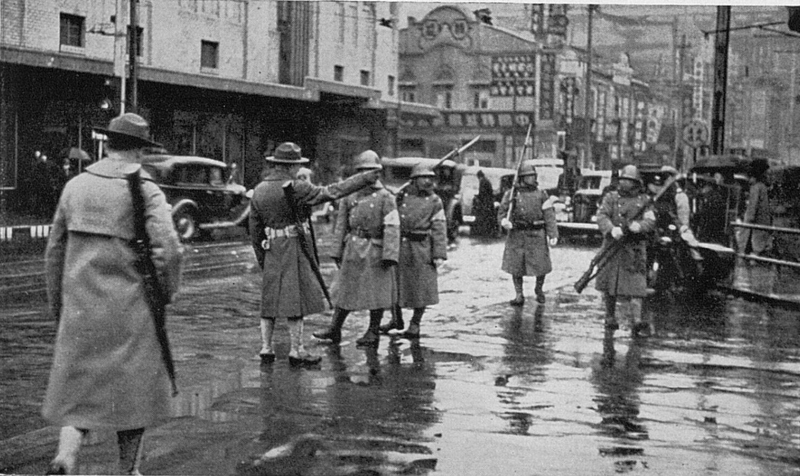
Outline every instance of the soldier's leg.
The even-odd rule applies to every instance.
[[[275,360],[275,354],[273,348],[273,336],[275,324],[275,318],[269,317],[261,317],[260,322],[260,326],[262,345],[259,356],[263,364],[270,363]]]
[[[144,427],[132,430],[118,431],[117,436],[119,451],[119,466],[121,474],[134,475],[140,475],[139,468],[142,458]]]
[[[346,318],[351,311],[336,307],[334,310],[332,317],[331,323],[328,329],[324,331],[316,332],[312,334],[315,338],[323,340],[329,340],[335,344],[339,344],[341,341],[341,331]]]
[[[543,285],[545,281],[546,275],[541,275],[536,277],[536,281],[535,288],[536,299],[538,303],[545,303],[545,295],[543,289]]]
[[[403,329],[390,331],[390,335],[397,337],[401,337],[409,339],[417,339],[420,335],[420,326],[422,318],[427,307],[422,307],[414,308],[414,312],[408,327]]]
[[[81,429],[71,426],[66,426],[61,428],[60,432],[58,448],[56,456],[50,464],[46,474],[73,474],[76,466],[78,453],[88,430]]]
[[[304,322],[302,316],[294,317],[288,319],[288,323],[290,335],[290,342],[289,363],[294,366],[315,365],[321,361],[321,357],[309,354],[305,349],[303,343],[303,334]]]
[[[515,298],[509,302],[514,306],[520,306],[524,304],[525,299],[523,293],[523,276],[518,276],[512,275],[512,280],[515,290]]]
[[[643,302],[642,298],[636,297],[630,298],[629,307],[629,312],[631,317],[632,327],[632,335],[635,336],[646,337],[650,335],[654,329],[654,327],[651,322],[644,322],[642,318],[642,306]]]
[[[382,309],[374,309],[370,311],[370,320],[368,329],[362,337],[356,340],[357,346],[377,346],[379,343],[379,329],[384,310]]]
[[[618,322],[616,318],[616,307],[617,301],[616,296],[610,295],[612,294],[605,293],[603,298],[605,307],[605,328],[615,330],[619,328]]]
[[[379,330],[381,334],[386,334],[393,330],[402,330],[405,326],[404,321],[402,315],[402,309],[399,305],[395,305],[392,313],[390,322],[386,324],[380,326]]]

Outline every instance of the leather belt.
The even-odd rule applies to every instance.
[[[534,230],[540,230],[545,228],[545,222],[535,222],[532,224],[527,223],[523,224],[514,224],[513,229],[521,231]]]
[[[350,235],[366,239],[382,239],[383,236],[382,233],[373,233],[369,230],[363,229],[353,229],[349,231]]]
[[[419,242],[427,240],[430,235],[430,231],[423,231],[419,232],[401,232],[401,237],[413,242]]]
[[[298,236],[298,230],[296,225],[290,225],[283,228],[279,228],[277,229],[269,227],[264,227],[265,237],[266,237],[261,243],[261,247],[265,250],[269,250],[271,247],[271,242],[276,238],[292,238]],[[308,234],[309,230],[307,224],[303,224],[303,230]]]

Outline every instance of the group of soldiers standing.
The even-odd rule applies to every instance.
[[[319,272],[313,237],[306,239],[311,206],[341,198],[335,229],[335,246],[332,258],[339,268],[331,288],[329,301],[334,310],[330,327],[313,335],[337,345],[341,342],[343,323],[352,311],[368,310],[370,314],[368,330],[355,343],[360,346],[377,346],[381,332],[411,338],[419,337],[421,319],[427,306],[438,303],[437,268],[446,259],[447,242],[444,209],[441,199],[433,192],[435,172],[420,164],[413,169],[410,182],[395,195],[384,187],[379,178],[382,167],[378,154],[368,149],[355,158],[356,175],[325,187],[294,179],[296,171],[309,160],[302,157],[300,148],[292,143],[283,143],[266,160],[272,167],[253,194],[250,227],[253,246],[259,264],[263,270],[262,299],[260,312],[262,345],[259,355],[263,363],[274,362],[273,335],[276,318],[285,317],[289,321],[290,339],[289,363],[295,366],[315,366],[321,358],[309,353],[303,348],[303,316],[324,311],[327,290]],[[411,308],[415,311],[407,327],[402,317],[402,308]],[[389,325],[380,326],[386,308],[393,312]],[[291,201],[285,192],[288,183],[295,189]]]

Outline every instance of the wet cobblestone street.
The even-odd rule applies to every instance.
[[[259,366],[258,310],[260,275],[254,270],[188,278],[167,317],[181,391],[173,406],[175,419],[147,432],[143,474],[248,474],[353,475],[358,474],[543,475],[664,474],[785,475],[800,473],[800,323],[795,312],[715,295],[696,302],[670,298],[649,300],[647,312],[652,312],[658,333],[653,338],[633,340],[626,325],[613,336],[604,335],[601,296],[590,286],[579,296],[572,288],[596,250],[583,243],[563,244],[551,250],[555,269],[546,282],[547,304],[538,306],[530,298],[522,309],[507,305],[514,292],[509,276],[501,271],[502,240],[477,240],[464,235],[440,272],[440,303],[425,314],[420,341],[382,339],[378,349],[357,349],[354,342],[367,326],[367,312],[354,313],[347,321],[342,346],[334,348],[314,343],[310,333],[327,325],[330,313],[306,319],[307,349],[324,356],[319,370],[292,369],[288,364],[288,331],[285,321],[278,321],[276,336],[278,360],[270,367]],[[38,416],[50,363],[55,327],[45,316],[43,301],[29,302],[0,308],[2,363],[0,445],[0,472],[42,473],[54,451],[58,433]],[[80,456],[80,471],[91,474],[115,473],[116,447],[111,434],[93,434]],[[294,452],[284,459],[256,458],[288,441]],[[329,233],[325,225],[319,228],[320,256],[327,256]],[[336,267],[323,258],[323,273],[330,284]],[[526,295],[533,296],[533,279],[525,279]],[[247,244],[236,252],[247,253]]]

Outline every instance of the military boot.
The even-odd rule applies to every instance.
[[[370,310],[370,320],[368,329],[362,337],[356,340],[356,345],[360,346],[377,347],[379,343],[379,328],[383,313],[383,309]]]
[[[615,330],[620,329],[616,318],[616,305],[617,301],[616,296],[608,295],[607,293],[604,297],[605,311],[605,329]]]
[[[312,336],[321,340],[328,340],[335,344],[339,344],[341,341],[341,331],[346,318],[349,313],[349,311],[339,308],[335,308],[330,327],[325,331],[312,333]]]
[[[525,299],[523,293],[523,276],[512,276],[512,281],[514,285],[516,295],[514,299],[509,302],[513,306],[523,306]]]
[[[402,330],[405,326],[404,321],[402,315],[402,310],[400,306],[396,305],[393,310],[390,322],[379,327],[380,334],[388,334],[392,330]]]
[[[418,339],[420,336],[420,324],[426,308],[424,307],[414,308],[414,313],[408,327],[404,329],[393,330],[389,332],[390,336],[410,339]]]
[[[541,275],[536,277],[535,292],[536,297],[536,301],[541,304],[545,303],[546,298],[543,289],[543,283],[544,285],[546,275]]]

